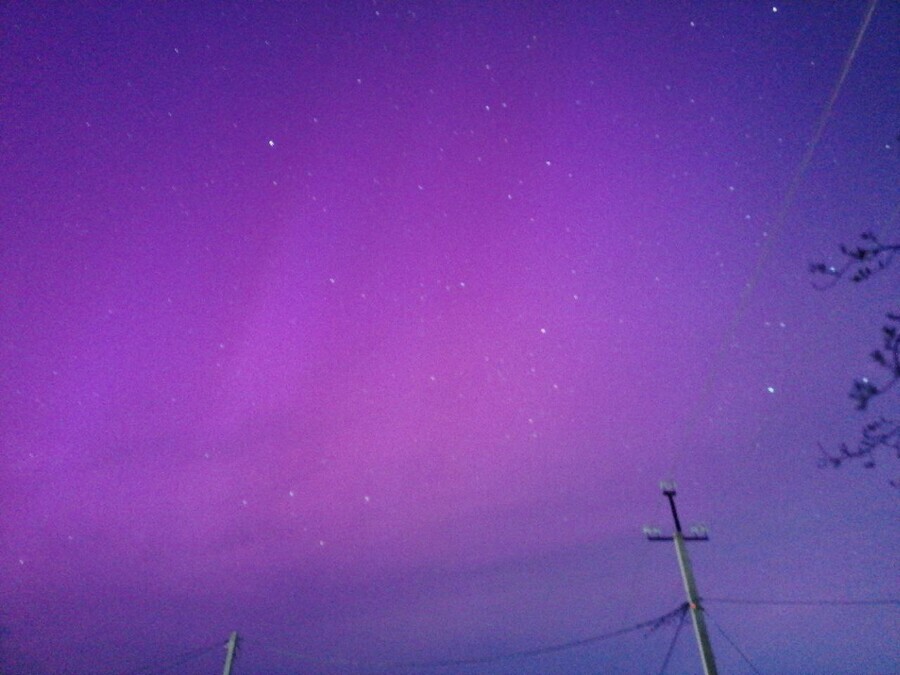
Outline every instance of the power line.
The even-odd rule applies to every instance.
[[[738,653],[755,674],[761,675],[761,673],[738,646],[734,641],[708,613],[707,615],[712,623],[729,643]]]
[[[588,645],[629,633],[646,629],[652,632],[669,623],[677,617],[682,617],[688,608],[687,603],[683,603],[675,609],[659,617],[624,628],[595,636],[553,645],[492,656],[469,659],[446,660],[442,661],[401,663],[397,667],[410,668],[428,668],[450,666],[475,665],[516,658],[533,657],[571,649]]]
[[[877,606],[900,605],[900,600],[896,599],[850,600],[831,600],[827,599],[819,600],[763,600],[728,598],[713,598],[703,597],[704,602],[752,605],[792,606],[851,606],[855,605],[866,606]]]
[[[465,659],[452,659],[428,661],[393,662],[374,661],[340,658],[318,657],[279,648],[254,641],[245,641],[267,650],[307,661],[326,664],[350,666],[358,669],[369,668],[376,668],[402,670],[407,669],[424,669],[459,666],[480,665],[509,659],[534,657],[581,647],[630,633],[645,630],[650,633],[678,619],[683,623],[685,614],[689,608],[688,603],[683,603],[675,609],[658,617],[629,626],[605,633],[572,641],[508,653]]]
[[[806,151],[793,174],[787,190],[779,205],[770,235],[764,238],[752,272],[739,295],[734,313],[716,350],[713,354],[692,413],[688,417],[684,430],[682,446],[686,445],[696,433],[702,408],[706,408],[714,390],[729,345],[733,340],[740,322],[748,306],[750,298],[754,292],[773,243],[779,236],[800,185],[824,132],[825,128],[851,68],[875,10],[879,0],[869,0],[867,7],[850,49],[846,55],[839,74],[828,99],[820,114],[812,136],[806,147]],[[680,455],[676,455],[671,465],[673,476],[678,468]]]
[[[687,615],[686,607],[684,612],[682,612],[681,617],[677,626],[671,642],[666,653],[663,663],[660,670],[660,675],[664,675],[672,655],[679,636],[685,622]]]
[[[122,675],[138,675],[146,673],[166,673],[179,666],[206,655],[219,648],[221,644],[217,643],[213,645],[194,649],[172,657],[165,662],[153,664],[128,671]]]
[[[325,657],[315,656],[273,646],[255,640],[244,638],[243,641],[244,645],[255,646],[273,653],[291,657],[305,662],[339,666],[348,666],[358,670],[378,668],[385,669],[393,667],[395,664],[387,662],[371,661],[365,661],[336,657]]]

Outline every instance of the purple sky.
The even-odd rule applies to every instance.
[[[690,545],[701,593],[711,598],[848,599],[898,597],[896,461],[885,455],[876,469],[817,470],[818,446],[855,440],[864,421],[846,395],[854,377],[870,374],[882,317],[900,293],[895,269],[860,286],[814,291],[807,263],[837,259],[837,245],[868,229],[896,238],[898,3],[879,5],[786,219],[778,214],[865,12],[865,3],[588,3],[362,2],[61,4],[11,2],[1,8],[0,447],[0,665],[8,673],[114,673],[171,661],[184,651],[243,636],[235,673],[357,672],[347,664],[311,665],[288,653],[382,662],[460,659],[523,650],[604,633],[665,614],[684,600],[673,549],[642,538],[643,524],[672,528],[658,480],[676,478],[683,521],[710,525],[711,542]],[[898,607],[743,606],[709,602],[710,615],[763,673],[894,672],[900,662]],[[674,632],[673,626],[547,656],[429,672],[501,673],[657,672]],[[669,672],[700,670],[692,633],[682,631]],[[713,645],[723,673],[750,669],[714,626]],[[225,651],[216,650],[171,672],[216,672]],[[895,395],[875,403],[874,415],[897,411]]]

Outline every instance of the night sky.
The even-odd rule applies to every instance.
[[[809,262],[841,262],[838,246],[868,229],[896,240],[900,3],[878,4],[809,162],[803,161],[867,10],[867,3],[657,2],[5,3],[0,12],[0,406],[0,668],[9,673],[217,672],[232,629],[242,638],[234,673],[658,673],[675,631],[675,623],[552,654],[467,666],[404,669],[384,664],[481,658],[596,636],[667,614],[685,600],[673,548],[644,539],[642,525],[673,527],[658,481],[674,477],[683,521],[709,525],[711,541],[689,545],[701,594],[711,599],[862,600],[898,598],[897,459],[879,454],[876,468],[818,469],[819,448],[854,442],[870,416],[897,412],[895,390],[858,413],[847,395],[854,378],[878,373],[868,355],[900,290],[897,267],[860,284],[815,290]],[[711,636],[722,673],[753,672],[725,634],[762,673],[890,673],[900,667],[900,614],[896,605],[747,605],[708,601]],[[696,644],[687,624],[672,652],[668,673],[699,672]]]

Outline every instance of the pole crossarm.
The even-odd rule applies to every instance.
[[[645,528],[644,533],[648,541],[674,541],[674,535],[664,535],[651,532],[652,528]],[[693,535],[682,535],[682,541],[709,541],[709,537],[708,534],[698,535],[691,534]]]

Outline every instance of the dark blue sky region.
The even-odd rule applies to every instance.
[[[712,541],[689,546],[703,597],[767,600],[898,598],[895,460],[885,453],[875,468],[818,469],[819,447],[854,441],[871,416],[897,414],[893,390],[859,414],[846,395],[854,378],[879,374],[868,357],[900,289],[893,267],[862,285],[814,290],[810,261],[840,262],[839,246],[869,229],[897,243],[898,3],[879,2],[839,92],[835,87],[869,5],[848,3],[455,2],[121,3],[113,7],[12,2],[3,5],[0,272],[0,508],[0,662],[7,673],[118,673],[173,664],[192,648],[214,647],[169,672],[215,672],[232,629],[243,638],[235,673],[360,672],[575,673],[659,671],[675,624],[561,652],[469,666],[403,669],[385,664],[479,658],[594,636],[662,616],[684,600],[673,548],[645,541],[641,526],[672,524],[658,481],[676,479],[683,520],[708,524]],[[761,672],[895,672],[900,661],[897,606],[738,605],[709,601],[709,614]],[[685,626],[670,658],[669,673],[700,671],[692,631]],[[722,672],[752,672],[715,626],[711,638]],[[839,93],[809,162],[803,159],[834,93]]]

